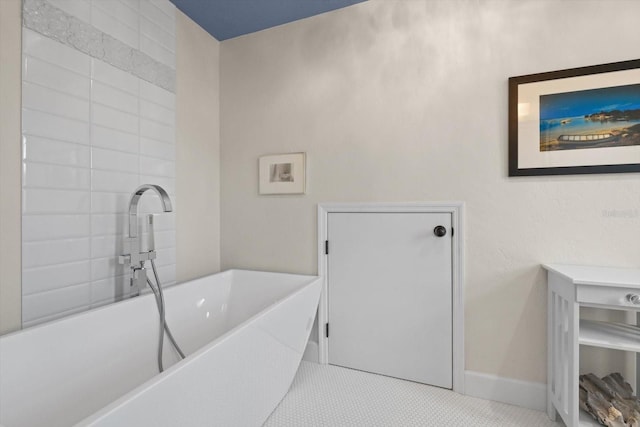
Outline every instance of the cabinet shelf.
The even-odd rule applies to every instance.
[[[548,372],[547,390],[548,404],[547,411],[550,418],[555,419],[559,415],[567,427],[599,426],[598,422],[580,409],[579,396],[579,364],[581,347],[590,346],[633,352],[636,360],[636,379],[630,379],[631,385],[636,384],[636,388],[640,388],[640,307],[631,302],[627,295],[640,294],[640,269],[622,269],[618,268],[562,265],[544,265],[548,272],[548,320],[547,324]],[[614,323],[580,319],[581,308],[593,306],[611,310],[622,310],[637,315],[637,324]]]
[[[579,344],[584,345],[635,352],[640,352],[640,327],[619,323],[613,323],[581,319],[579,329]]]

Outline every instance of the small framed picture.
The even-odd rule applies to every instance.
[[[292,153],[290,154],[284,154],[263,156],[259,158],[259,194],[263,195],[276,194],[305,194],[305,175],[306,157],[305,153]]]
[[[509,176],[640,172],[640,59],[627,61],[509,78]]]

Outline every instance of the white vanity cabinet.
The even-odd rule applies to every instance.
[[[548,272],[548,323],[547,330],[548,352],[547,411],[550,418],[554,419],[558,413],[568,427],[599,425],[590,416],[579,411],[579,353],[581,345],[593,346],[628,351],[636,353],[636,379],[626,379],[633,385],[636,392],[640,383],[640,291],[640,269],[631,269],[553,264],[542,265]],[[594,307],[617,310],[624,310],[635,314],[636,325],[585,320],[580,318],[580,307]]]

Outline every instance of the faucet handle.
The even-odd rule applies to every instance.
[[[148,240],[147,251],[151,252],[155,250],[154,224],[154,215],[150,213],[147,217],[147,222],[148,226],[147,231]]]
[[[135,292],[138,294],[145,288],[147,280],[146,268],[142,267],[133,268],[133,273],[130,282],[132,288],[135,288]]]

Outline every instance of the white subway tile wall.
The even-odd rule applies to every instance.
[[[91,19],[91,0],[49,0],[49,3],[58,8],[73,16],[74,16],[83,21],[89,23]]]
[[[91,168],[91,147],[87,146],[28,135],[23,135],[23,144],[25,149],[23,153],[25,161],[32,162],[47,162],[51,164],[55,164],[88,168]]]
[[[101,31],[123,42],[133,48],[139,49],[140,41],[140,37],[138,21],[138,11],[132,9],[126,6],[122,2],[112,0],[110,1],[99,0],[97,1],[92,1],[91,20],[92,25]]]
[[[168,191],[175,211],[175,94],[23,26],[23,220],[22,224],[23,280],[23,326],[30,326],[126,298],[130,293],[128,269],[117,263],[117,256],[123,253],[123,238],[127,230],[129,196],[137,186],[147,183],[159,184]],[[175,7],[167,0],[48,0],[49,4],[77,18],[175,70]],[[159,199],[154,195],[146,195],[141,199],[140,212],[157,214],[155,224],[156,263],[163,286],[175,284],[175,214],[162,213]],[[145,248],[148,237],[146,227],[142,224],[141,240]]]

